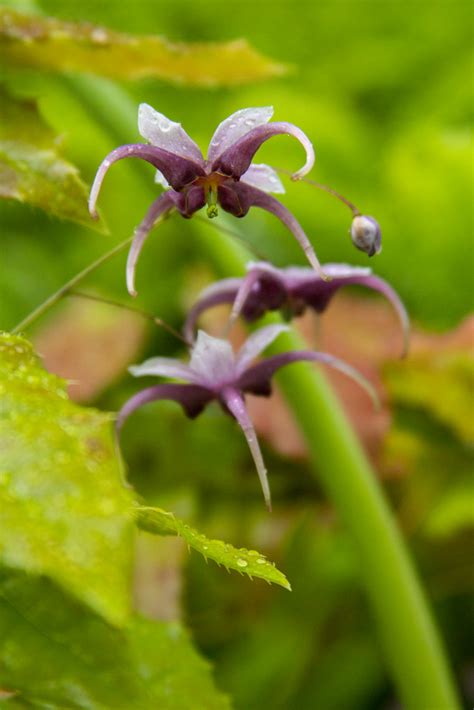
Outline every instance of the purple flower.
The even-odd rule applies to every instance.
[[[166,399],[178,402],[189,417],[195,418],[212,399],[218,401],[226,412],[235,418],[243,431],[255,463],[267,506],[271,510],[270,493],[266,470],[254,428],[245,405],[244,392],[268,397],[271,392],[271,378],[279,368],[300,361],[317,361],[328,365],[351,377],[364,387],[375,402],[377,398],[370,384],[354,369],[344,362],[325,353],[309,351],[292,351],[267,358],[254,365],[253,360],[283,332],[289,329],[283,325],[269,325],[251,334],[236,355],[229,342],[199,331],[195,345],[191,348],[191,356],[189,365],[172,358],[154,357],[140,365],[132,366],[128,370],[135,376],[151,375],[168,377],[184,381],[180,383],[165,383],[146,388],[129,399],[118,414],[117,427],[121,427],[125,419],[135,410],[148,402]]]
[[[207,204],[207,215],[212,218],[217,215],[217,205],[237,217],[244,217],[252,206],[259,207],[273,213],[290,229],[304,250],[309,262],[321,277],[325,278],[311,243],[296,219],[282,204],[268,193],[284,193],[284,188],[275,171],[267,165],[251,163],[256,152],[264,142],[275,135],[286,134],[298,139],[306,151],[306,161],[303,167],[291,176],[295,181],[307,174],[315,163],[313,146],[301,129],[287,122],[269,122],[273,114],[273,107],[248,108],[237,111],[219,125],[210,142],[207,160],[179,123],[173,122],[145,103],[139,106],[138,123],[139,133],[150,143],[125,145],[115,149],[104,159],[97,172],[90,194],[89,209],[93,217],[97,217],[96,203],[103,179],[110,166],[117,161],[129,157],[140,158],[152,164],[157,170],[156,181],[167,189],[153,202],[143,220],[136,230],[127,263],[127,286],[131,295],[136,295],[134,284],[136,263],[143,244],[158,218],[176,208],[187,219]]]
[[[301,315],[308,307],[320,313],[326,309],[336,291],[344,285],[359,284],[380,292],[386,296],[394,308],[399,318],[403,333],[403,354],[407,353],[409,334],[409,319],[404,306],[395,290],[384,280],[372,274],[371,270],[367,268],[352,267],[344,264],[325,264],[323,268],[331,280],[327,281],[322,279],[309,268],[292,267],[279,269],[265,262],[252,262],[247,265],[247,275],[242,278],[229,278],[216,282],[204,290],[189,313],[184,328],[185,337],[189,342],[193,341],[196,323],[200,314],[209,308],[219,304],[233,303],[230,321],[231,326],[240,314],[249,322],[256,320],[269,310],[282,309],[286,315],[291,317]]]

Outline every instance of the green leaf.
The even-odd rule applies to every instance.
[[[32,67],[57,71],[69,70],[94,73],[120,80],[156,77],[173,83],[207,87],[235,85],[285,74],[286,70],[284,66],[265,57],[254,49],[244,39],[223,43],[212,43],[174,44],[159,36],[145,35],[135,36],[117,32],[85,22],[75,23],[33,15],[27,15],[4,8],[0,13],[0,58],[14,66]]]
[[[136,617],[125,630],[114,629],[79,603],[69,598],[48,579],[32,578],[21,572],[4,571],[0,578],[0,687],[17,693],[12,699],[12,707],[57,708],[83,708],[89,710],[157,710],[182,710],[187,707],[196,710],[226,710],[229,706],[226,698],[214,688],[207,662],[197,655],[182,627],[176,623],[153,622]]]
[[[429,535],[436,538],[446,538],[454,535],[464,530],[474,530],[474,489],[472,476],[467,480],[461,482],[450,490],[438,501],[430,512],[426,524],[426,530]]]
[[[102,232],[107,231],[103,222],[94,222],[89,215],[87,207],[88,187],[81,179],[77,168],[62,158],[58,139],[40,117],[34,102],[26,101],[18,101],[0,92],[0,99],[2,103],[2,121],[0,129],[0,197],[7,199],[15,199],[42,209],[48,213],[60,218],[71,220]]]
[[[291,591],[291,587],[284,574],[279,571],[276,567],[257,551],[243,548],[238,549],[222,541],[210,539],[176,518],[173,514],[157,508],[137,506],[136,511],[136,519],[138,527],[153,534],[160,535],[177,535],[183,538],[191,548],[195,549],[207,559],[211,559],[219,565],[223,565],[227,568],[246,574],[251,578],[258,577],[263,579],[270,583],[275,583]]]
[[[124,487],[114,441],[111,415],[77,406],[68,399],[64,382],[43,369],[27,340],[3,333],[0,337],[0,511],[0,565],[27,571],[31,574],[49,576],[112,623],[122,625],[129,615],[130,600],[129,581],[133,543],[132,493]]]
[[[464,443],[469,444],[474,440],[474,419],[472,415],[472,393],[474,386],[474,360],[467,350],[447,350],[440,349],[412,354],[407,362],[393,363],[386,367],[386,383],[396,404],[411,407],[418,407],[428,412],[440,422],[449,427]]]

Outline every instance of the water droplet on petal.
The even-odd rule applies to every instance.
[[[266,564],[267,560],[261,557],[262,558],[257,559],[257,564]]]
[[[237,565],[242,568],[246,567],[248,566],[248,562],[242,558],[238,558],[237,561]]]

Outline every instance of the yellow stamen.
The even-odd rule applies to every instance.
[[[207,215],[210,219],[214,218],[218,216],[217,197],[217,186],[212,184],[208,186],[207,195]]]

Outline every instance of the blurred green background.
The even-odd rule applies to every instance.
[[[307,185],[287,183],[285,202],[305,228],[322,262],[339,261],[370,266],[400,291],[415,326],[415,346],[409,360],[398,364],[396,347],[389,349],[373,300],[360,293],[344,297],[334,318],[321,327],[338,330],[345,358],[354,353],[386,394],[385,422],[371,450],[427,586],[466,699],[474,690],[474,655],[466,622],[472,591],[472,511],[467,492],[471,465],[472,365],[472,237],[472,4],[468,2],[345,1],[224,3],[196,1],[114,3],[46,1],[2,4],[71,20],[85,20],[131,34],[161,34],[174,41],[213,41],[244,37],[260,52],[291,67],[289,75],[240,87],[207,89],[176,86],[154,79],[119,83],[97,78],[111,104],[107,113],[101,112],[88,89],[89,78],[2,69],[8,90],[18,96],[38,98],[42,116],[62,139],[63,153],[90,183],[103,156],[120,143],[137,141],[136,117],[120,111],[115,87],[128,94],[132,106],[144,101],[182,125],[204,150],[218,122],[240,107],[273,104],[276,118],[300,125],[315,144],[317,161],[311,177],[337,189],[383,226],[383,253],[372,261],[353,249],[347,233],[351,218],[342,204]],[[127,426],[123,442],[131,481],[147,499],[180,514],[212,536],[265,551],[291,579],[293,594],[226,574],[184,551],[177,542],[140,540],[137,567],[137,605],[150,615],[184,618],[202,649],[214,663],[218,684],[233,695],[236,708],[320,708],[326,710],[393,708],[394,697],[361,588],[363,574],[350,540],[325,498],[307,472],[304,451],[282,451],[273,434],[263,441],[275,502],[274,515],[266,515],[246,446],[230,419],[213,408],[195,422],[188,422],[173,405],[159,404],[140,410]],[[99,201],[110,229],[109,237],[13,202],[2,203],[2,268],[0,284],[0,325],[7,330],[84,265],[132,233],[156,191],[150,166],[125,161],[111,170]],[[120,370],[107,373],[82,399],[115,410],[138,387],[124,372],[125,365],[151,354],[177,355],[182,349],[169,335],[149,329],[124,335],[122,315],[87,305],[86,316],[65,303],[55,309],[33,331],[44,352],[54,351],[58,368],[71,375],[87,361],[85,373],[100,370],[124,339],[131,341]],[[138,305],[179,327],[192,296],[220,270],[205,253],[206,238],[224,239],[199,221],[174,218],[149,238],[138,266]],[[274,264],[304,263],[298,246],[273,217],[253,210],[243,222],[226,221]],[[88,289],[125,301],[124,256],[116,258],[87,282]],[[273,140],[261,149],[257,161],[292,169],[301,164],[301,149],[288,140]],[[378,340],[365,343],[366,332],[347,327],[352,302],[368,328],[377,330]]]

